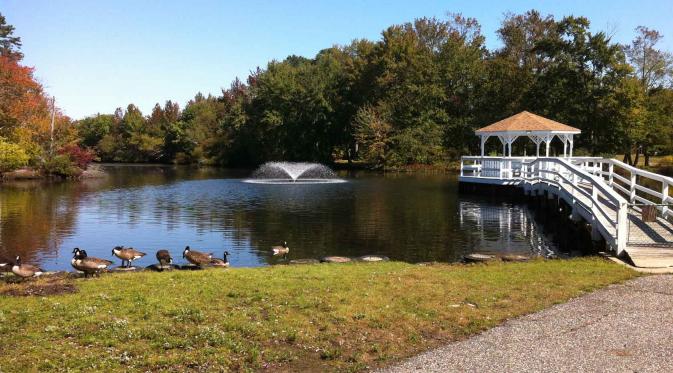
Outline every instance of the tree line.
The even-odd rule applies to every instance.
[[[478,142],[472,131],[524,109],[582,129],[582,134],[576,141],[577,154],[608,155],[625,154],[625,160],[633,164],[642,153],[647,163],[651,154],[673,154],[673,56],[657,47],[663,36],[658,31],[638,26],[632,43],[620,46],[606,32],[591,32],[588,18],[571,16],[558,19],[532,10],[522,14],[507,14],[497,32],[503,46],[489,51],[477,20],[450,13],[445,19],[422,18],[385,29],[377,41],[358,39],[347,45],[327,47],[312,58],[290,56],[252,71],[245,81],[236,79],[217,96],[198,94],[182,108],[173,101],[155,105],[150,114],[143,114],[133,103],[110,114],[98,114],[74,122],[57,114],[57,147],[70,146],[67,155],[73,160],[73,146],[94,153],[101,161],[198,163],[228,166],[253,166],[269,160],[332,162],[336,160],[359,161],[375,168],[391,168],[414,164],[439,164],[477,150]],[[4,146],[15,145],[28,154],[28,163],[48,162],[50,156],[44,134],[44,113],[48,103],[43,99],[37,99],[40,108],[29,120],[4,107],[14,99],[0,90],[0,123]],[[19,41],[4,22],[0,34],[2,59],[14,62],[30,78],[33,71],[20,65]],[[40,89],[17,83],[20,91],[44,96]],[[516,146],[527,146],[522,140]]]

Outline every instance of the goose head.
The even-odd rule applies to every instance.
[[[223,258],[224,262],[228,262],[228,256],[231,254],[227,251],[224,251]]]
[[[184,259],[186,255],[190,250],[190,246],[186,246],[183,252],[183,257]]]
[[[15,265],[20,267],[21,265],[21,260],[20,256],[16,256],[15,261]]]
[[[283,246],[284,248],[288,248],[288,245],[286,241],[283,241]]]

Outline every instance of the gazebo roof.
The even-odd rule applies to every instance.
[[[560,123],[526,111],[524,111],[499,121],[475,131],[476,134],[485,135],[493,135],[507,133],[529,133],[533,132],[544,133],[557,133],[578,134],[582,132],[579,129]]]

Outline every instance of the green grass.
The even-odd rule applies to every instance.
[[[396,262],[283,266],[265,268],[144,273],[109,274],[95,279],[63,280],[75,283],[78,293],[37,297],[0,296],[0,371],[65,371],[66,370],[144,371],[225,370],[244,371],[260,369],[306,371],[353,371],[383,365],[445,342],[460,339],[492,327],[509,318],[536,311],[603,286],[638,276],[625,267],[597,258],[478,265],[446,265],[420,266]],[[26,285],[0,284],[1,293]],[[41,279],[31,285],[39,286]]]

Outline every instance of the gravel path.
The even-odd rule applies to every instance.
[[[673,275],[657,275],[634,279],[620,285],[613,285],[540,312],[514,319],[474,337],[427,352],[380,372],[531,372],[576,372],[580,371],[621,372],[673,372]]]

